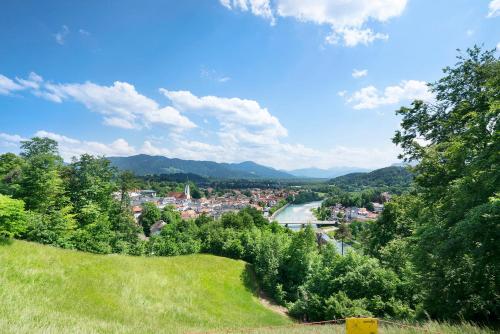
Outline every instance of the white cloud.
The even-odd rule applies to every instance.
[[[269,19],[274,25],[276,16],[283,17],[290,17],[305,22],[311,22],[320,25],[329,25],[333,32],[324,40],[330,44],[335,44],[342,40],[344,45],[351,47],[361,44],[367,45],[378,39],[386,40],[388,35],[374,31],[365,25],[371,21],[385,22],[392,18],[401,15],[407,4],[407,0],[380,0],[374,1],[354,0],[350,1],[340,0],[267,0],[220,0],[221,4],[228,9],[246,11],[250,10],[255,15]],[[255,7],[263,9],[255,11]]]
[[[220,3],[225,7],[229,9],[245,11],[249,11],[253,14],[270,20],[271,24],[274,25],[275,23],[275,18],[272,11],[271,6],[270,0],[220,0]]]
[[[495,17],[500,15],[500,0],[492,0],[489,4],[489,11],[487,17],[490,18]]]
[[[13,92],[25,89],[25,87],[15,82],[9,78],[1,74],[0,75],[0,95],[8,95],[12,93]]]
[[[67,36],[70,32],[69,28],[65,25],[64,24],[61,28],[61,30],[54,34],[54,37],[57,43],[61,45],[64,45]]]
[[[352,77],[355,78],[359,78],[367,76],[368,72],[368,70],[364,69],[365,70],[360,70],[354,69],[352,73]]]
[[[90,110],[105,115],[105,124],[125,128],[139,128],[153,124],[161,124],[173,126],[183,129],[195,128],[197,126],[173,107],[160,107],[157,102],[137,92],[134,86],[126,82],[115,81],[112,86],[103,86],[88,82],[81,84],[76,83],[70,84],[46,84],[45,87],[48,93],[62,101],[64,100],[71,99],[84,105]]]
[[[19,135],[13,135],[5,133],[0,133],[0,148],[2,147],[10,149],[15,148],[13,149],[17,149],[19,146],[21,141],[23,141],[27,139]]]
[[[78,156],[85,153],[94,155],[117,156],[129,156],[137,153],[136,149],[125,140],[120,138],[108,144],[94,141],[84,141],[72,138],[66,136],[43,130],[40,130],[33,135],[37,136],[50,138],[57,141],[59,145],[59,152],[65,161],[70,161],[72,157]]]
[[[145,141],[140,151],[141,153],[197,160],[207,160],[221,162],[232,162],[251,161],[281,169],[291,169],[315,166],[321,168],[329,168],[333,166],[362,166],[368,168],[374,168],[387,166],[395,162],[399,152],[397,147],[389,144],[385,147],[373,148],[363,148],[338,146],[325,150],[314,149],[300,144],[292,144],[270,139],[268,143],[262,143],[250,146],[237,143],[226,137],[217,144],[211,144],[190,140],[181,136],[171,136],[167,141],[172,145],[167,148],[159,142]]]
[[[16,81],[20,84],[25,88],[38,89],[40,88],[40,84],[43,82],[43,78],[34,72],[30,72],[28,79],[16,78]]]
[[[91,111],[104,115],[104,124],[127,129],[137,129],[157,124],[170,126],[177,130],[196,128],[195,124],[173,107],[169,106],[162,107],[155,101],[137,92],[134,86],[126,82],[115,81],[111,86],[99,85],[91,82],[79,83],[57,83],[45,82],[41,76],[32,72],[27,79],[16,78],[17,83],[5,76],[0,74],[0,94],[6,95],[12,92],[29,89],[34,95],[57,103],[61,103],[68,100],[75,101],[82,104]]]
[[[218,72],[212,69],[208,69],[204,67],[202,67],[200,71],[200,77],[206,79],[207,79],[221,83],[227,82],[228,81],[232,79],[228,76],[219,74]]]
[[[374,109],[386,105],[392,105],[400,103],[403,101],[413,100],[418,99],[426,101],[430,101],[433,99],[433,95],[428,88],[426,82],[414,80],[403,80],[399,85],[393,86],[389,86],[384,89],[383,93],[373,86],[367,86],[355,92],[347,98],[347,103],[354,104],[353,109]]]
[[[474,30],[473,29],[470,29],[466,30],[466,35],[469,37],[473,35],[474,34]]]
[[[188,91],[171,91],[161,88],[160,91],[162,93],[172,101],[173,106],[182,111],[189,112],[194,111],[201,112],[204,116],[206,112],[216,118],[222,126],[221,131],[230,133],[241,140],[262,140],[256,138],[256,136],[279,137],[287,136],[287,131],[276,117],[270,114],[266,108],[261,107],[257,101],[237,98],[228,98],[212,96],[208,96],[198,97]],[[245,134],[249,129],[254,137]]]
[[[361,44],[366,45],[370,44],[377,39],[387,40],[389,35],[380,33],[375,33],[370,29],[344,28],[342,29],[333,30],[331,35],[326,37],[326,42],[330,44],[337,44],[340,38],[343,38],[344,44],[345,46],[352,47]]]
[[[498,42],[496,46],[496,50],[499,51],[500,51],[500,42]]]
[[[88,82],[81,84],[61,84],[46,82],[38,75],[32,74],[28,79],[16,79],[20,83],[14,83],[38,96],[60,103],[69,100],[84,104],[89,110],[102,114],[106,125],[124,128],[135,128],[152,124],[177,124],[175,128],[188,128],[195,125],[181,113],[196,113],[211,126],[199,130],[202,141],[193,139],[191,133],[171,131],[164,137],[150,137],[136,148],[122,138],[109,143],[81,140],[43,130],[34,134],[58,140],[61,154],[67,162],[71,157],[87,153],[98,155],[129,155],[143,153],[198,160],[211,160],[221,162],[236,162],[250,160],[277,168],[286,169],[308,167],[313,165],[324,168],[335,166],[353,166],[380,167],[396,161],[396,154],[393,147],[387,149],[342,147],[321,150],[285,141],[288,133],[277,117],[273,115],[256,101],[236,97],[230,98],[214,96],[197,96],[188,91],[171,91],[164,89],[159,90],[172,102],[171,106],[160,107],[157,102],[138,93],[133,85],[123,82],[116,82],[110,86],[103,86]],[[14,135],[0,134],[0,147],[18,147],[22,137]],[[406,96],[388,87],[385,94],[390,95]],[[338,93],[347,98],[346,91]],[[22,80],[29,82],[21,85]]]
[[[131,145],[124,139],[120,138],[108,143],[76,139],[63,135],[44,130],[39,130],[32,136],[46,137],[56,140],[59,145],[59,152],[65,161],[70,161],[72,157],[86,153],[94,155],[115,156],[128,156],[141,153],[186,159],[215,161],[220,162],[239,162],[249,160],[265,165],[281,169],[291,169],[315,166],[322,168],[328,168],[334,166],[362,166],[368,168],[374,168],[386,166],[396,161],[398,149],[392,145],[381,148],[362,148],[338,146],[328,150],[318,150],[299,144],[284,143],[272,138],[267,142],[256,143],[252,145],[243,145],[231,140],[221,140],[220,143],[212,144],[189,139],[182,134],[171,133],[168,138],[156,138],[144,141],[141,147],[137,148]],[[0,150],[19,151],[20,142],[27,139],[19,135],[0,133]]]

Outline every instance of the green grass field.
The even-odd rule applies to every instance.
[[[199,255],[164,258],[133,257],[116,255],[98,255],[66,250],[16,240],[11,245],[0,245],[0,333],[191,333],[216,332],[243,333],[286,334],[336,334],[345,333],[343,325],[298,326],[289,319],[262,306],[254,293],[255,288],[245,262],[207,255]],[[401,328],[397,326],[381,326],[379,334],[411,333],[433,333],[460,334],[464,333],[481,334],[494,332],[468,325],[452,325],[429,322],[419,330]]]
[[[262,306],[251,290],[244,262],[208,255],[200,255],[165,258],[152,258],[112,255],[104,256],[66,250],[15,240],[12,244],[0,246],[0,333],[179,333],[238,327],[253,327],[291,324],[290,320]]]

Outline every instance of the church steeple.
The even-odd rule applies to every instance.
[[[186,183],[184,191],[185,196],[187,200],[190,200],[191,198],[190,191],[190,187],[189,183]]]

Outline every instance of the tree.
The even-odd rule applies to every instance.
[[[0,195],[0,240],[5,239],[10,239],[19,235],[25,230],[26,226],[26,214],[24,208],[24,202],[20,200],[13,199],[7,196]]]
[[[150,234],[150,227],[155,223],[160,220],[161,216],[161,211],[157,208],[155,204],[150,202],[147,202],[142,205],[142,212],[140,216],[139,217],[139,222],[143,228],[144,234],[147,236],[151,235]]]
[[[12,153],[6,153],[1,155],[0,156],[0,193],[3,194],[12,196],[17,194],[20,186],[19,183],[21,176],[21,172],[24,162],[22,158]]]
[[[344,240],[347,239],[351,238],[351,232],[348,225],[344,222],[340,224],[338,228],[335,232],[335,236],[336,238],[341,240],[341,253],[343,256],[344,252]]]
[[[287,257],[284,266],[282,267],[283,287],[291,300],[296,300],[299,286],[305,282],[305,280],[317,262],[318,258],[318,249],[316,235],[310,224],[306,228],[294,234],[287,252]]]
[[[392,240],[399,238],[403,238],[411,236],[414,232],[418,224],[421,214],[420,212],[423,204],[419,197],[411,194],[408,194],[400,196],[396,196],[389,202],[384,205],[384,210],[375,223],[370,225],[369,230],[369,239],[365,247],[369,254],[378,258],[380,249],[386,245]]]
[[[75,248],[72,239],[77,226],[76,222],[69,206],[66,206],[61,209],[53,211],[49,214],[43,214],[36,212],[28,212],[28,215],[26,232],[22,235],[25,239],[45,244],[49,244],[65,248]]]
[[[495,50],[485,51],[476,46],[458,55],[458,62],[452,67],[444,68],[444,77],[429,86],[436,99],[432,104],[416,100],[410,108],[404,107],[396,112],[403,117],[400,129],[392,140],[404,150],[402,156],[408,161],[419,161],[418,165],[413,169],[418,196],[422,202],[416,229],[412,237],[413,261],[420,276],[421,288],[425,291],[424,308],[432,317],[487,321],[500,318],[498,290],[498,280],[500,269],[498,242],[498,195],[500,188],[500,154],[500,61],[495,56]],[[396,216],[408,216],[403,211]]]
[[[103,213],[107,214],[111,207],[113,201],[112,196],[115,186],[111,179],[114,177],[114,170],[110,165],[110,161],[102,157],[97,157],[87,154],[83,154],[78,159],[74,158],[71,164],[68,166],[66,174],[66,187],[75,211],[79,215],[85,206],[94,205]]]
[[[121,206],[124,208],[129,208],[130,204],[130,200],[128,192],[133,189],[137,186],[137,181],[133,173],[129,171],[124,171],[119,173],[118,180],[118,186],[120,193],[120,198]]]
[[[197,253],[201,250],[201,243],[199,235],[199,229],[194,221],[182,221],[178,222],[173,222],[165,226],[162,230],[159,235],[152,236],[150,239],[149,248],[149,253],[153,255],[168,256],[183,255]]]
[[[57,151],[57,142],[48,138],[43,138],[35,137],[30,140],[21,142],[21,156],[25,158],[25,163],[22,168],[19,193],[18,195],[26,204],[27,209],[36,211],[40,213],[47,213],[52,210],[57,210],[69,203],[65,195],[63,181],[60,174],[63,162]]]
[[[179,211],[172,205],[167,205],[162,209],[161,214],[161,218],[164,222],[168,224],[171,223],[178,223],[182,221],[181,215]]]
[[[111,242],[112,242],[113,234],[111,230],[111,225],[108,218],[107,213],[103,213],[97,204],[89,204],[81,208],[80,217],[80,228],[75,233],[73,237],[73,241],[76,248],[83,251],[105,254],[111,253],[112,249]]]

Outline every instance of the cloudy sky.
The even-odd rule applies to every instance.
[[[21,140],[35,136],[46,136],[58,140],[61,153],[66,160],[81,153],[125,156],[142,153],[189,159],[234,162],[249,160],[282,169],[343,166],[380,167],[396,162],[398,150],[390,140],[400,121],[393,111],[415,99],[433,100],[425,84],[440,78],[442,67],[455,63],[456,49],[481,44],[490,49],[500,48],[500,0],[268,0],[98,1],[7,1],[0,3],[0,152],[17,151]]]

